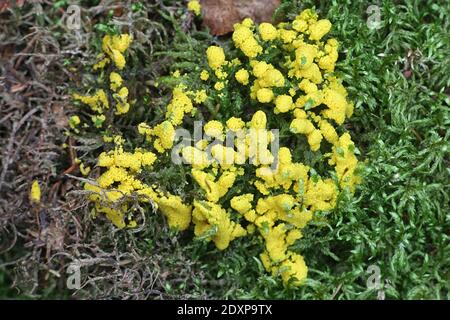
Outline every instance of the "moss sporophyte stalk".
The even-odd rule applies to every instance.
[[[315,11],[303,10],[292,22],[284,22],[275,26],[269,23],[256,24],[248,18],[235,25],[232,37],[233,48],[227,50],[217,45],[211,45],[204,54],[204,66],[187,74],[176,73],[177,84],[172,91],[172,98],[165,108],[163,120],[158,123],[135,123],[135,130],[141,141],[134,148],[125,142],[132,138],[120,134],[102,137],[106,144],[112,147],[99,155],[97,165],[102,171],[93,182],[84,184],[97,213],[103,213],[118,228],[137,227],[132,201],[154,204],[166,218],[170,227],[182,231],[193,225],[194,234],[214,243],[218,250],[227,249],[232,241],[241,237],[260,237],[263,241],[260,258],[266,270],[274,276],[280,276],[284,283],[297,286],[302,284],[307,276],[307,267],[302,256],[291,247],[302,235],[302,230],[317,212],[331,211],[336,205],[339,194],[346,190],[353,193],[360,179],[357,173],[358,161],[354,153],[355,147],[343,124],[353,113],[353,105],[347,98],[347,92],[334,71],[338,55],[338,40],[326,37],[331,27],[330,20],[319,20]],[[134,112],[123,71],[126,65],[127,48],[133,43],[130,34],[103,37],[102,51],[93,69],[110,74],[106,77],[109,84],[89,95],[74,94],[74,98],[86,106],[91,117],[80,117],[100,129],[108,118],[113,123],[122,116]],[[196,195],[194,199],[164,187],[159,182],[147,178],[157,168],[174,166],[169,155],[178,154],[195,184]],[[180,146],[177,142],[177,129],[192,128],[192,119],[199,119],[199,114],[209,119],[203,126],[204,136],[191,144]],[[230,95],[241,95],[244,91],[244,108],[234,108],[232,117],[225,116],[220,107]],[[274,152],[275,137],[272,129],[281,129],[280,147]],[[207,104],[220,106],[216,114],[210,113]],[[79,127],[80,119],[71,118],[71,128]],[[188,8],[196,13],[201,11],[194,3]],[[229,133],[233,133],[232,144],[224,143],[229,140]],[[286,130],[275,126],[287,122]]]

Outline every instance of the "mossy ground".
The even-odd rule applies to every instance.
[[[372,2],[332,1],[286,1],[276,13],[277,18],[292,17],[304,8],[315,7],[321,17],[327,17],[333,24],[332,34],[341,44],[338,68],[356,106],[354,117],[346,124],[360,153],[359,158],[365,161],[364,182],[353,198],[343,199],[337,209],[307,227],[298,247],[309,267],[309,280],[299,289],[286,288],[264,271],[259,259],[260,247],[256,240],[238,239],[223,253],[201,240],[193,240],[191,232],[179,234],[169,230],[160,214],[147,213],[145,228],[137,232],[116,230],[104,219],[92,220],[76,179],[65,176],[67,172],[79,177],[78,171],[71,171],[73,156],[62,144],[71,142],[64,135],[67,117],[76,110],[68,94],[73,90],[80,89],[94,77],[88,66],[98,51],[103,33],[127,27],[128,17],[117,10],[112,2],[100,7],[93,1],[82,1],[82,28],[78,34],[58,24],[67,1],[59,1],[50,6],[45,4],[41,13],[34,13],[31,4],[1,14],[1,36],[0,163],[0,225],[1,229],[0,296],[6,298],[20,297],[85,298],[251,298],[300,299],[375,299],[378,291],[367,287],[369,265],[379,267],[386,297],[392,299],[448,299],[450,278],[449,142],[450,134],[450,68],[449,5],[447,1],[383,1],[379,2],[381,27],[371,31],[366,24],[372,15],[366,11]],[[133,2],[133,29],[136,35],[130,62],[134,67],[127,75],[132,96],[137,97],[136,111],[120,123],[121,130],[126,130],[135,118],[158,117],[158,107],[166,104],[169,98],[165,83],[172,81],[168,75],[177,69],[195,68],[206,47],[215,41],[227,46],[230,37],[212,38],[185,9],[185,3],[179,1]],[[65,270],[74,257],[81,259],[83,288],[75,292],[65,288]],[[28,191],[34,177],[41,181],[45,201],[40,209],[28,205]],[[78,157],[94,153],[98,146],[94,138],[86,137],[73,145]],[[177,184],[183,180],[178,173],[162,169],[160,178]],[[147,86],[151,90],[142,94]]]

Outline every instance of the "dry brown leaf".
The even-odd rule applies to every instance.
[[[249,17],[257,23],[264,22],[271,22],[273,13],[280,3],[280,0],[200,0],[202,7],[202,13],[204,24],[209,27],[213,35],[223,35],[229,32],[233,31],[233,25],[247,17]]]
[[[25,0],[0,0],[0,13],[5,11],[9,8],[18,7],[22,7],[24,4]]]

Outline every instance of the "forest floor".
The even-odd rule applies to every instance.
[[[300,288],[288,288],[263,271],[255,244],[240,239],[233,242],[232,250],[220,251],[202,241],[192,241],[192,233],[177,233],[168,229],[163,219],[157,215],[151,216],[144,230],[117,230],[108,221],[91,218],[89,203],[81,193],[74,153],[76,149],[72,138],[67,136],[68,118],[75,110],[69,93],[89,74],[82,74],[98,52],[102,35],[111,28],[133,28],[137,36],[132,46],[145,57],[142,72],[147,82],[154,82],[173,71],[171,58],[158,53],[176,50],[175,34],[182,31],[188,38],[205,27],[187,11],[185,2],[172,0],[138,2],[92,1],[79,1],[83,21],[80,30],[69,30],[64,23],[68,1],[42,1],[39,5],[27,3],[17,8],[2,9],[0,17],[0,298],[139,298],[332,299],[376,299],[382,292],[387,299],[448,299],[450,279],[450,210],[449,206],[450,100],[450,28],[449,21],[450,3],[446,1],[382,1],[378,8],[381,20],[379,28],[372,29],[367,26],[373,12],[366,11],[372,2],[292,0],[281,1],[289,19],[305,8],[315,7],[318,13],[333,23],[332,35],[341,42],[338,67],[351,98],[355,103],[355,113],[348,123],[349,130],[365,164],[364,181],[353,198],[335,209],[323,223],[312,223],[305,230],[299,247],[309,267],[308,281]],[[72,291],[66,287],[67,268],[76,257],[81,264],[82,289]],[[36,179],[40,181],[44,200],[39,207],[29,204],[30,183]],[[379,271],[381,283],[377,289],[370,285],[370,276]],[[219,41],[230,42],[230,35],[224,35]]]

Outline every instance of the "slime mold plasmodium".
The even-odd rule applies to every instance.
[[[329,20],[319,18],[314,11],[307,9],[300,13],[294,21],[277,24],[263,23],[258,26],[249,18],[235,25],[231,41],[235,48],[227,50],[217,45],[209,46],[204,55],[204,65],[197,71],[182,76],[177,72],[178,85],[174,87],[162,121],[152,126],[145,122],[136,124],[136,130],[146,142],[147,150],[138,145],[126,151],[121,137],[117,138],[114,149],[100,154],[97,164],[103,171],[96,181],[85,185],[98,213],[103,213],[119,228],[136,226],[127,196],[136,195],[142,203],[153,202],[167,219],[168,225],[181,231],[193,225],[194,235],[212,242],[220,250],[226,250],[234,240],[243,237],[260,237],[263,241],[260,258],[266,270],[274,276],[280,276],[285,284],[301,285],[307,276],[307,267],[303,257],[291,247],[302,235],[302,230],[314,217],[315,213],[332,210],[336,205],[339,194],[345,190],[353,192],[361,179],[357,173],[358,161],[355,155],[355,146],[342,124],[353,114],[353,103],[348,100],[346,89],[334,72],[338,54],[339,41],[326,36],[332,27]],[[208,99],[220,104],[229,92],[239,94],[246,92],[245,101],[254,111],[250,114],[235,110],[233,117],[220,117],[208,119],[203,128],[206,138],[180,149],[180,154],[198,190],[196,199],[190,200],[160,188],[157,181],[150,183],[142,178],[141,172],[151,172],[162,160],[167,167],[171,165],[166,156],[175,146],[176,129],[188,126],[187,119],[202,111]],[[115,70],[109,73],[109,94],[103,89],[95,90],[92,95],[73,95],[98,116],[113,106],[118,117],[134,110],[128,99],[128,90],[120,72],[125,66],[126,51],[132,41],[130,35],[106,36],[103,40],[103,52],[94,68],[101,71],[111,63]],[[302,141],[310,153],[321,155],[321,165],[329,168],[320,172],[306,162],[293,146],[281,144],[276,154],[272,152],[274,122],[270,119],[281,119],[289,124],[286,131],[290,138]],[[225,138],[230,131],[235,134],[232,146],[225,145]],[[189,86],[195,77],[199,85],[194,89]],[[190,9],[197,13],[197,7],[192,3]]]

